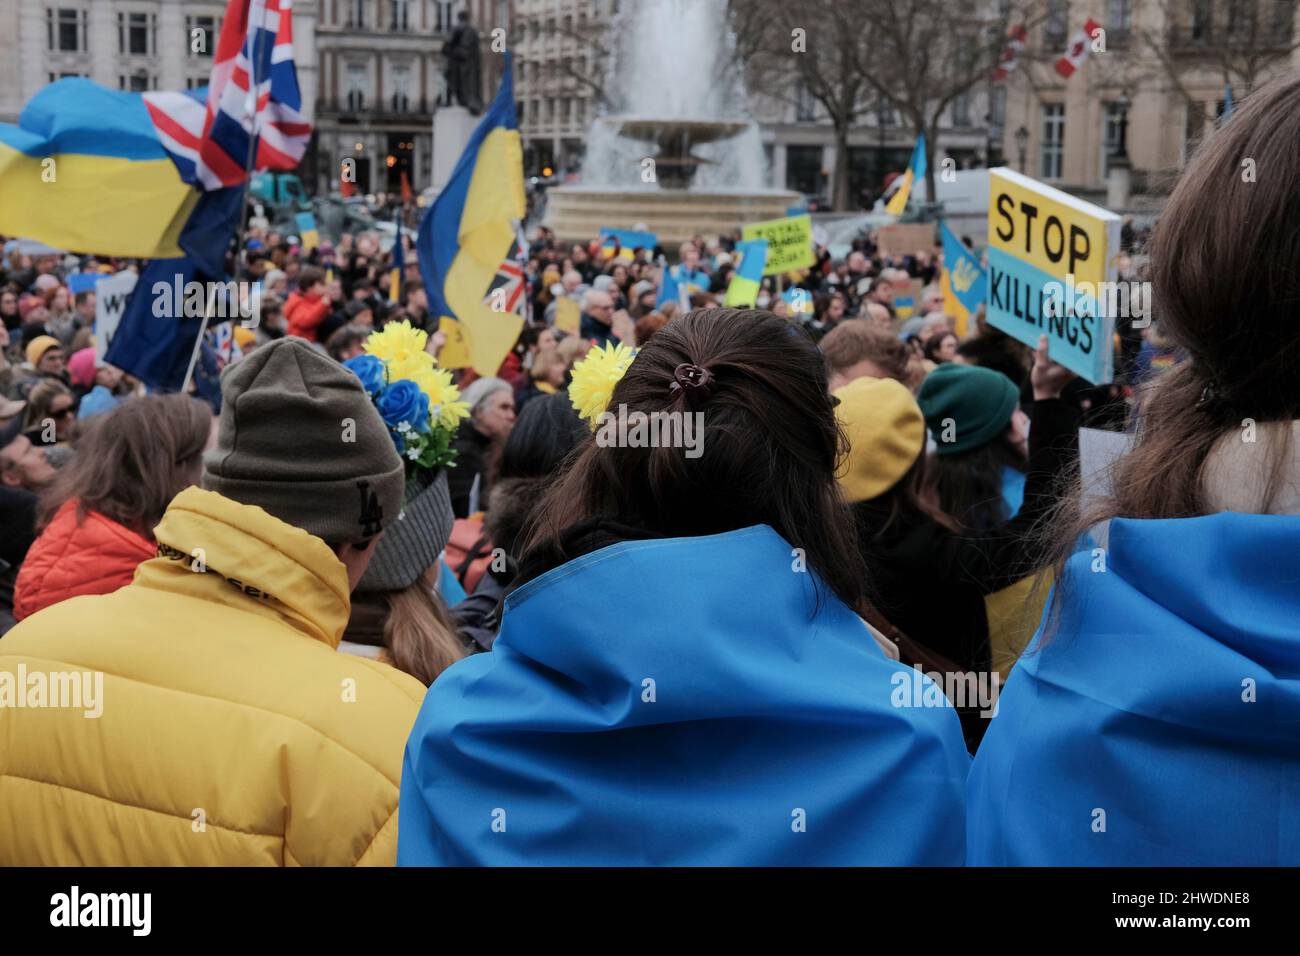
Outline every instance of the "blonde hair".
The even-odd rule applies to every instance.
[[[383,628],[383,641],[392,665],[428,686],[449,666],[467,655],[467,650],[459,638],[456,626],[440,597],[434,595],[435,567],[428,570],[418,579],[405,589],[384,594],[388,609]]]

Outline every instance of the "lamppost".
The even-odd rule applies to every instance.
[[[1019,171],[1023,174],[1025,171],[1027,147],[1029,138],[1029,132],[1024,126],[1020,126],[1016,131],[1014,135],[1015,142],[1018,150],[1018,165]]]

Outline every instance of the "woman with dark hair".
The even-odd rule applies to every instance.
[[[986,531],[1017,515],[1023,501],[1029,420],[1020,408],[1019,389],[1005,376],[990,369],[949,363],[934,370],[924,379],[917,397],[936,447],[926,471],[927,491],[933,494],[940,508],[955,519],[961,527],[975,532]]]
[[[399,862],[407,864],[951,864],[962,858],[961,792],[968,763],[958,722],[948,707],[924,707],[917,694],[943,697],[936,687],[888,657],[861,615],[872,613],[853,526],[834,476],[844,448],[819,351],[799,329],[766,311],[711,309],[686,314],[661,330],[639,353],[593,352],[576,371],[570,393],[597,430],[551,487],[528,524],[523,560],[492,653],[458,662],[431,689],[407,746],[399,824]]]
[[[926,424],[917,402],[903,385],[892,379],[859,378],[835,391],[837,413],[850,441],[850,452],[838,479],[852,509],[875,602],[886,619],[902,633],[896,635],[902,662],[937,671],[987,675],[1007,670],[1037,623],[1023,624],[1034,606],[1026,607],[1027,585],[1016,589],[1034,568],[1024,557],[1034,526],[1054,506],[1060,477],[1074,459],[1077,414],[1060,396],[1072,374],[1049,360],[1044,342],[1038,351],[1032,376],[1034,397],[1024,506],[1015,518],[981,531],[967,531],[940,507],[926,478],[930,464],[924,452]],[[989,725],[988,705],[957,705],[969,749],[973,752]],[[971,423],[957,418],[953,428],[963,432]],[[990,598],[1009,588],[1003,601]]]
[[[926,359],[938,365],[950,363],[954,361],[957,355],[958,339],[954,332],[948,331],[942,331],[928,338],[923,347],[923,354]]]
[[[175,495],[198,480],[214,419],[206,405],[180,394],[135,398],[91,420],[77,441],[74,454],[42,496],[38,521],[42,531],[26,556],[15,585],[15,618],[19,620],[48,606],[78,595],[110,593],[131,582],[137,564],[154,556],[153,529]]]
[[[973,768],[968,795],[969,862],[981,865],[1300,865],[1300,467],[1300,331],[1296,308],[1300,275],[1300,74],[1253,91],[1197,151],[1162,212],[1151,248],[1152,277],[1162,330],[1188,357],[1156,377],[1140,398],[1135,445],[1112,469],[1109,495],[1087,508],[1075,499],[1065,506],[1048,536],[1057,560],[1057,588],[1035,644],[1014,672]],[[1083,533],[1090,531],[1102,547],[1073,553]],[[1243,176],[1246,157],[1269,175]]]

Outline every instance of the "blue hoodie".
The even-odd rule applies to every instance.
[[[997,714],[974,761],[968,792],[968,862],[975,865],[1300,865],[1300,517],[1224,513],[1177,520],[1114,520],[1103,570],[1093,552],[1078,553],[1068,563],[1060,625],[1041,651],[1036,640],[1006,683]]]
[[[962,795],[969,763],[956,713],[950,708],[892,707],[893,675],[904,668],[884,656],[859,617],[825,588],[819,609],[811,573],[800,573],[790,545],[766,525],[713,536],[625,542],[587,554],[529,582],[509,596],[494,650],[453,664],[431,687],[408,741],[401,783],[398,864],[615,865],[960,865],[964,857]]]

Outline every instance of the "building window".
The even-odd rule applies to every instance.
[[[1101,173],[1103,178],[1108,176],[1111,159],[1119,153],[1121,130],[1126,117],[1126,108],[1117,103],[1110,102],[1104,104]]]
[[[1211,0],[1192,0],[1190,7],[1188,31],[1188,39],[1196,43],[1204,42],[1210,34],[1212,18]]]
[[[1065,114],[1064,104],[1044,104],[1042,108],[1042,133],[1040,174],[1043,179],[1060,179],[1062,175]]]
[[[190,56],[212,58],[214,51],[217,37],[216,30],[216,16],[206,16],[186,15],[186,30],[187,44]],[[201,49],[195,50],[196,30],[201,31],[202,35],[200,44]]]
[[[186,89],[196,89],[207,85],[209,81],[209,78],[205,76],[191,76],[186,78]]]
[[[1005,127],[1006,97],[1006,85],[998,84],[993,87],[990,100],[990,120],[992,126]]]
[[[156,53],[155,33],[156,27],[156,15],[143,13],[118,13],[119,51],[121,55],[152,55]]]
[[[1069,0],[1048,0],[1046,18],[1043,29],[1043,43],[1046,48],[1053,50],[1063,48],[1067,38],[1070,12],[1069,5]]]
[[[971,97],[969,91],[963,91],[954,98],[951,105],[951,122],[954,127],[968,127],[972,126],[970,109],[971,103]]]
[[[547,97],[545,100],[545,121],[548,125],[554,121],[555,111],[555,101],[553,97]]]
[[[796,89],[795,116],[796,122],[814,122],[816,114],[816,101],[806,85],[800,81]]]
[[[352,29],[365,29],[366,23],[366,0],[344,0],[347,4],[347,18],[346,27]]]
[[[48,49],[57,52],[84,52],[88,49],[86,38],[87,12],[83,10],[72,8],[46,9]]]
[[[150,78],[144,71],[129,75],[119,75],[119,89],[131,92],[144,92],[151,89]]]
[[[1125,40],[1131,31],[1133,0],[1108,0],[1107,7],[1107,17],[1104,23],[1108,42],[1113,38],[1121,40]]]
[[[393,87],[392,98],[391,96],[393,110],[398,113],[406,113],[409,109],[410,69],[408,65],[402,64],[393,66],[391,78]]]
[[[1183,148],[1183,161],[1188,162],[1199,144],[1203,134],[1205,119],[1205,115],[1202,105],[1196,102],[1187,102],[1185,110],[1184,139]]]
[[[409,0],[390,0],[391,4],[391,11],[390,30],[406,32],[409,28]]]
[[[1226,27],[1227,33],[1230,37],[1239,38],[1253,36],[1255,24],[1255,5],[1253,0],[1227,0],[1226,7]]]
[[[346,67],[345,80],[345,96],[347,108],[350,112],[356,112],[364,109],[365,104],[367,81],[367,70],[364,64],[348,63]]]
[[[810,196],[820,195],[822,183],[823,150],[820,145],[788,145],[786,149],[786,188]]]
[[[878,102],[876,109],[876,123],[878,127],[885,128],[893,127],[898,125],[898,116],[896,110],[884,100]]]
[[[453,3],[449,0],[435,0],[435,32],[442,33],[449,33],[455,25],[455,20],[453,12]]]

